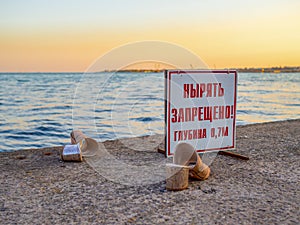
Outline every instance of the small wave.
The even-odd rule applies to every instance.
[[[36,127],[35,130],[45,132],[64,132],[64,129],[58,129],[54,127],[50,126],[38,126],[40,127]]]
[[[98,113],[109,112],[113,112],[112,111],[111,109],[97,109],[96,108],[95,113]]]
[[[16,130],[10,129],[6,129],[4,130],[0,130],[0,134],[13,134],[17,131]],[[2,124],[6,126],[8,125],[4,124]]]
[[[1,105],[9,107],[12,106],[19,106],[16,102],[10,101],[12,102],[2,102]]]
[[[113,128],[113,126],[108,124],[98,123],[96,123],[96,127],[99,128]]]
[[[31,111],[37,111],[52,110],[61,110],[70,109],[73,107],[69,105],[64,105],[66,106],[61,106],[45,107],[40,107],[32,108]]]
[[[159,121],[160,119],[159,118],[151,117],[139,117],[135,118],[130,118],[130,120],[133,120],[143,122],[144,122]]]
[[[99,116],[95,116],[94,119],[95,120],[105,120],[107,118]]]
[[[54,122],[46,122],[47,125],[50,125],[60,127],[63,125],[59,123],[52,121]],[[44,120],[43,122],[45,122]]]
[[[296,106],[294,107],[300,107],[300,103],[299,105],[298,103],[292,104],[287,103],[283,105],[288,106],[294,106],[292,107]]]
[[[41,119],[35,119],[29,120],[26,122],[31,123],[43,123],[55,126],[61,126],[61,124],[51,119],[45,118]]]
[[[20,135],[8,135],[4,138],[8,139],[19,140],[27,140],[28,138],[28,137]]]
[[[19,131],[15,133],[16,135],[23,136],[43,136],[48,135],[47,133],[39,131]]]
[[[30,82],[30,80],[22,79],[18,79],[16,80],[20,83],[25,83]]]

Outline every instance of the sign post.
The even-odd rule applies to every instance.
[[[166,143],[165,141],[166,156],[169,157],[173,155],[176,145],[182,142],[189,143],[199,152],[230,150],[235,148],[236,107],[237,83],[237,72],[233,70],[167,70],[165,73],[165,101]]]

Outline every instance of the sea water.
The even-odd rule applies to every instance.
[[[164,133],[164,73],[133,73],[127,72],[109,73],[103,72],[93,74],[71,73],[0,73],[0,151],[10,151],[31,148],[35,148],[65,145],[70,142],[69,134],[74,129],[81,129],[86,133],[99,141],[128,137],[132,137]],[[237,125],[292,119],[300,118],[300,73],[280,73],[276,74],[258,73],[238,73]]]

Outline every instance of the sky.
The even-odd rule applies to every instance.
[[[191,51],[201,58],[210,68],[225,68],[287,66],[300,66],[300,0],[222,0],[107,0],[0,0],[0,72],[85,72],[96,59],[116,48],[133,42],[154,40],[166,42],[178,45]]]

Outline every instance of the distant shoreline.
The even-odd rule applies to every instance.
[[[217,69],[219,68],[214,69],[210,68],[212,70],[235,70],[239,72],[252,73],[295,73],[300,72],[300,66],[296,67],[290,67],[284,66],[286,67],[270,67],[266,68],[254,67],[247,68],[249,67],[241,68],[227,68]],[[156,70],[158,69],[147,69],[149,70],[141,69],[134,69],[130,70],[119,70],[105,71],[108,72],[162,72],[166,70],[167,69]],[[202,69],[200,68],[199,70],[202,70],[203,68]]]
[[[279,67],[261,68],[238,68],[234,69],[237,70],[239,72],[258,73],[293,73],[300,72],[300,68],[299,66],[297,67]]]
[[[238,72],[245,73],[299,73],[300,71],[300,66],[294,67],[285,66],[283,67],[279,66],[281,67],[259,67],[231,68],[224,68],[220,69],[216,68],[215,69],[209,68],[212,70],[237,70]],[[125,70],[127,69],[123,70],[106,70],[95,72],[43,72],[0,72],[0,76],[2,74],[20,74],[20,73],[24,74],[28,73],[33,74],[55,74],[59,73],[68,74],[80,74],[89,73],[94,74],[92,73],[110,72],[110,73],[114,72],[118,72],[123,73],[121,72],[144,73],[160,73],[166,70],[166,69],[131,69]],[[210,69],[203,68],[198,69],[200,70],[208,70]],[[197,69],[198,68],[191,68],[193,69]],[[190,69],[185,69],[188,70]]]
[[[271,67],[269,68],[232,68],[214,69],[210,69],[213,70],[235,70],[239,72],[252,73],[295,73],[300,72],[300,67]],[[141,69],[142,70],[137,69],[133,69],[131,70],[112,70],[102,71],[105,72],[142,72],[146,73],[149,72],[161,72],[165,71],[165,69],[157,70],[150,70],[152,69],[147,70]],[[201,70],[203,69],[198,69]],[[187,70],[189,70],[188,68]],[[208,70],[210,70],[209,68]]]

